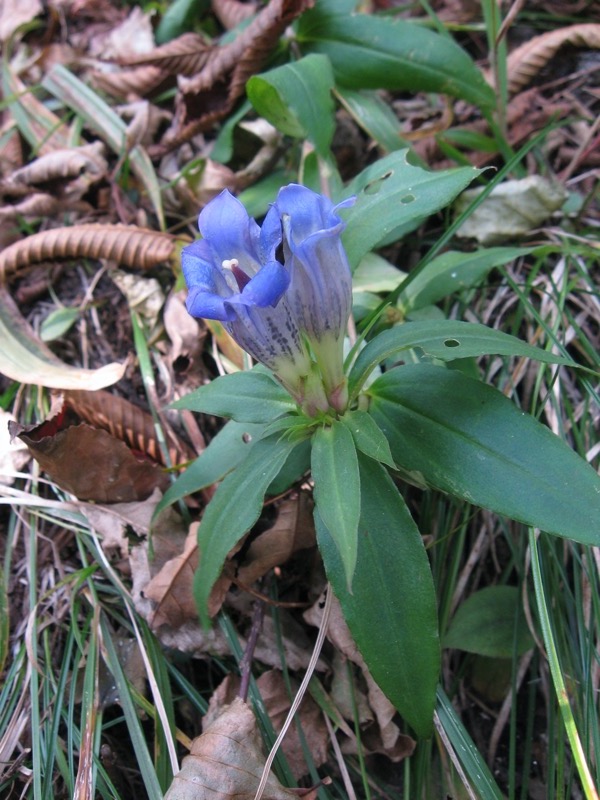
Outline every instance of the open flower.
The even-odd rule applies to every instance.
[[[225,189],[200,212],[199,227],[203,238],[183,250],[182,267],[189,291],[186,307],[193,316],[220,320],[231,335],[250,355],[270,368],[307,413],[344,409],[347,399],[342,350],[343,338],[351,306],[351,275],[340,239],[344,224],[330,200],[304,187],[292,184],[280,190],[261,227],[249,217],[242,204]]]

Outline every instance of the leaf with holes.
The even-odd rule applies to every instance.
[[[343,216],[347,223],[342,239],[352,268],[356,267],[364,255],[380,243],[393,241],[416,227],[424,219],[447,205],[480,174],[480,170],[469,167],[433,172],[411,165],[407,159],[408,151],[401,150],[379,160],[359,174],[344,190],[344,197],[356,196],[356,203],[351,208],[344,211]]]
[[[416,349],[425,357],[447,361],[490,354],[531,358],[546,363],[578,366],[571,360],[537,348],[510,335],[480,324],[449,320],[421,321],[409,322],[385,331],[369,342],[359,354],[352,368],[349,378],[349,390],[352,397],[356,396],[375,367],[383,361],[405,350]]]

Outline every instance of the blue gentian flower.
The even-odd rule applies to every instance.
[[[351,274],[340,237],[344,224],[335,210],[352,202],[348,201],[336,206],[327,198],[299,185],[292,184],[281,189],[276,201],[269,210],[261,227],[249,217],[243,205],[226,190],[210,202],[200,213],[199,228],[203,238],[182,250],[182,267],[189,291],[186,307],[192,316],[220,320],[231,335],[253,358],[269,367],[307,413],[343,411],[347,403],[346,379],[343,370],[343,339],[351,307]]]

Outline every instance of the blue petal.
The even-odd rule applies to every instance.
[[[232,297],[228,302],[233,305],[256,306],[263,308],[269,306],[276,306],[278,302],[289,286],[290,278],[287,269],[276,261],[272,261],[261,268],[257,275],[252,278],[244,288],[241,294]]]
[[[260,229],[254,220],[249,217],[242,203],[225,189],[201,211],[199,218],[199,230],[210,248],[213,260],[219,267],[224,260],[237,259],[241,268],[249,275],[255,274],[260,267],[259,249]]]
[[[204,289],[198,287],[194,287],[189,290],[186,302],[186,306],[188,311],[193,317],[211,319],[222,321],[233,321],[236,316],[234,311],[229,307],[227,299]]]

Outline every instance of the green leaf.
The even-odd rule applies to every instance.
[[[448,251],[433,259],[428,263],[399,295],[399,305],[406,311],[415,310],[436,303],[441,299],[454,293],[470,287],[480,282],[492,268],[502,265],[533,252],[539,248],[493,247],[469,253],[457,251]]]
[[[476,797],[480,800],[505,800],[505,795],[500,789],[494,779],[479,749],[473,742],[454,707],[442,688],[438,687],[436,709],[440,724],[453,747],[455,752],[463,766],[465,772],[472,784]]]
[[[372,397],[370,412],[388,439],[393,456],[398,466],[420,473],[428,483],[456,496],[532,526],[585,544],[600,545],[600,479],[592,468],[547,428],[520,410],[496,389],[455,371],[427,365],[407,365],[395,369],[377,379],[368,390]]]
[[[460,605],[443,640],[443,646],[494,658],[511,658],[514,654],[521,655],[531,648],[534,643],[528,629],[522,607],[521,593],[517,587],[509,586],[489,586],[470,595],[466,601]],[[519,627],[515,639],[515,626]]]
[[[435,694],[440,665],[436,598],[429,564],[419,532],[402,497],[383,467],[359,453],[361,509],[358,543],[358,557],[351,595],[347,590],[344,567],[336,544],[319,514],[315,514],[318,541],[328,578],[341,605],[347,623],[358,647],[373,677],[387,696],[420,737],[431,736]]]
[[[165,507],[218,481],[245,459],[254,443],[261,438],[266,425],[229,421],[213,439],[199,457],[195,459],[167,490],[155,510],[155,518]]]
[[[62,307],[54,310],[45,318],[40,327],[40,337],[42,341],[47,342],[52,341],[59,338],[67,332],[77,320],[81,313],[79,307]]]
[[[331,426],[319,428],[313,438],[311,463],[316,509],[334,540],[338,549],[344,567],[346,586],[351,587],[357,559],[357,541],[360,510],[360,484],[357,454],[353,438],[348,427],[335,420]]]
[[[343,105],[359,126],[387,152],[392,152],[407,147],[407,143],[402,137],[399,119],[394,113],[391,107],[375,91],[354,91],[350,89],[337,88],[336,94]]]
[[[166,9],[157,27],[155,36],[157,44],[163,44],[193,29],[194,18],[199,17],[202,6],[207,6],[206,0],[173,0]]]
[[[392,457],[388,442],[383,433],[371,416],[366,411],[354,410],[346,413],[340,420],[351,432],[357,449],[371,458],[390,467],[395,469],[395,464]]]
[[[264,496],[269,485],[275,478],[297,444],[275,435],[256,442],[243,462],[223,480],[205,511],[198,531],[198,543],[200,551],[200,562],[194,583],[194,593],[200,616],[204,625],[208,625],[207,603],[213,586],[219,576],[228,553],[254,524],[262,511]]]
[[[447,361],[490,354],[509,356],[521,356],[548,363],[576,366],[572,361],[528,344],[513,336],[477,323],[448,320],[427,320],[408,322],[385,331],[373,339],[360,351],[349,375],[349,391],[352,398],[356,395],[375,366],[390,357],[404,350],[418,348],[425,357],[434,358]]]
[[[342,213],[347,225],[342,237],[351,267],[355,268],[366,253],[385,240],[392,241],[415,227],[424,219],[447,205],[476,178],[481,171],[471,167],[432,172],[410,164],[407,159],[408,150],[400,150],[382,158],[359,174],[344,190],[344,197],[356,196],[356,204]]]
[[[303,52],[323,53],[328,56],[332,64],[336,80],[340,85],[353,89],[387,89],[392,91],[437,92],[464,99],[485,110],[494,108],[496,104],[495,94],[468,54],[451,39],[424,27],[405,21],[335,10],[320,2],[316,7],[302,16],[298,25],[297,37]]]
[[[335,127],[334,118],[334,105],[331,93],[334,85],[334,79],[331,65],[327,57],[322,55],[311,55],[291,63],[250,78],[246,85],[247,95],[257,112],[285,134],[296,138],[307,139],[313,143],[318,153],[326,159],[329,155]]]
[[[220,377],[194,391],[172,404],[173,408],[184,409],[231,418],[239,422],[266,423],[285,413],[295,410],[296,404],[289,394],[267,373],[254,369]]]

